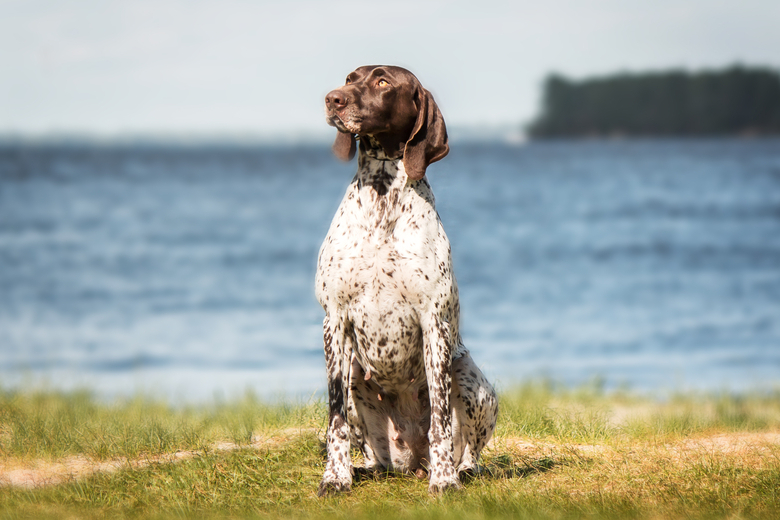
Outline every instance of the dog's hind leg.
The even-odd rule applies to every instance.
[[[453,437],[454,462],[458,472],[476,471],[479,455],[492,436],[495,428],[498,409],[497,395],[494,390],[468,353],[453,361],[453,380],[451,402]]]

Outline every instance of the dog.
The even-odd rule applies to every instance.
[[[352,480],[351,445],[360,449],[365,462],[364,471],[399,471],[424,477],[427,469],[431,494],[461,488],[459,472],[478,472],[478,457],[495,430],[498,406],[496,393],[464,347],[459,332],[459,297],[452,266],[449,242],[434,206],[434,197],[425,175],[428,165],[445,157],[449,150],[446,126],[433,97],[410,71],[396,66],[361,66],[347,76],[345,85],[327,94],[325,102],[326,121],[338,130],[333,149],[336,156],[349,161],[358,151],[358,169],[337,211],[319,253],[316,280],[316,295],[325,312],[323,331],[328,387],[327,461],[318,496],[351,490]]]

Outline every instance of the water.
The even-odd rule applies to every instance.
[[[326,389],[320,327],[323,314],[312,293],[317,251],[356,165],[339,163],[325,147],[172,146],[4,145],[0,147],[0,387],[88,387],[108,396],[148,392],[165,398],[192,401],[240,394],[248,388],[264,396],[306,396]],[[498,144],[454,144],[450,156],[428,169],[440,214],[450,238],[461,295],[463,337],[478,363],[501,388],[543,376],[573,386],[597,377],[641,391],[747,389],[773,387],[780,381],[780,140],[565,142],[514,146]]]

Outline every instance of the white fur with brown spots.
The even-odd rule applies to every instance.
[[[448,153],[445,125],[432,97],[408,71],[395,67],[362,67],[350,75],[346,86],[325,98],[329,122],[350,132],[338,136],[334,150],[345,159],[355,153],[355,136],[360,140],[358,170],[337,211],[319,254],[315,293],[325,311],[324,344],[328,381],[329,407],[326,469],[317,494],[349,490],[352,482],[351,444],[363,451],[366,470],[393,470],[423,474],[422,467],[428,470],[431,493],[460,488],[459,472],[476,472],[479,454],[494,433],[498,401],[493,388],[473,361],[460,336],[458,291],[452,268],[450,245],[435,208],[433,193],[424,175],[427,165]],[[389,103],[394,112],[410,111],[408,129],[390,129],[404,138],[395,144],[385,128],[373,131],[366,122],[378,105]],[[422,133],[427,143],[413,142]],[[407,174],[407,163],[413,166],[414,175]],[[397,91],[387,96],[387,84]]]

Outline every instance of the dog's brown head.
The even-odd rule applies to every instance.
[[[394,66],[362,66],[347,76],[345,85],[327,94],[325,101],[327,123],[339,130],[333,148],[334,154],[343,160],[350,160],[356,152],[356,137],[371,136],[381,145],[386,155],[393,158],[402,158],[407,176],[413,180],[422,179],[428,166],[446,156],[449,150],[446,128],[441,114],[432,96],[411,72],[403,68]]]

